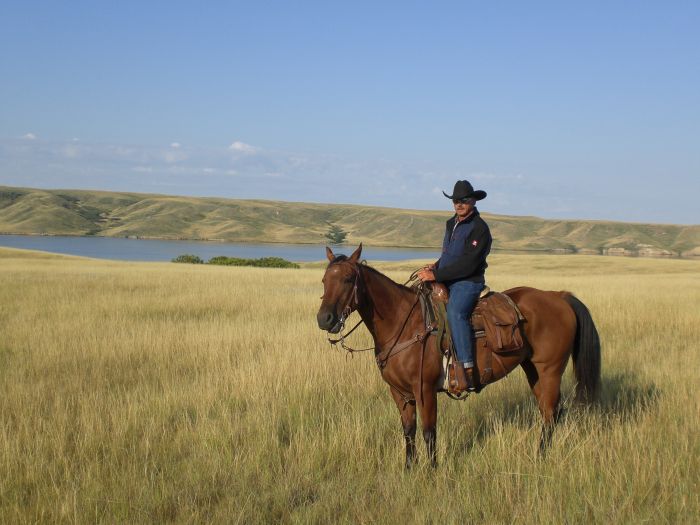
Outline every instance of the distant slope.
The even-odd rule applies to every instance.
[[[334,223],[347,232],[349,244],[364,243],[377,246],[436,247],[440,245],[449,211],[423,211],[349,205],[297,203],[274,201],[184,197],[160,195],[72,190],[43,190],[0,186],[0,233],[66,235],[88,235],[172,239],[202,239],[249,242],[322,243],[330,225]],[[484,214],[492,230],[495,249],[637,255],[700,256],[700,226],[638,224],[602,221],[548,220],[538,218]]]

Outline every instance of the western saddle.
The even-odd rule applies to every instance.
[[[473,371],[474,386],[477,393],[488,384],[503,378],[526,358],[530,350],[523,337],[521,323],[525,322],[525,318],[511,298],[505,294],[491,291],[486,285],[471,316],[471,322],[474,336],[475,364]],[[448,384],[449,370],[456,360],[452,343],[450,328],[447,320],[446,307],[449,297],[447,288],[442,283],[417,283],[416,290],[419,294],[423,314],[427,325],[433,327],[433,333],[437,338],[439,347],[443,355],[444,381],[443,389],[450,394]],[[467,396],[451,396],[461,399]]]

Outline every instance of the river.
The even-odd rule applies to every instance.
[[[207,241],[183,241],[97,237],[51,236],[0,235],[0,246],[35,250],[95,258],[119,260],[142,261],[169,261],[178,255],[187,254],[196,255],[206,261],[218,255],[245,258],[278,257],[297,262],[319,261],[325,259],[325,245],[267,244],[231,243]],[[440,253],[439,249],[412,249],[377,247],[367,246],[363,248],[362,257],[370,261],[395,261],[411,259],[437,259]],[[337,253],[350,254],[356,246],[340,246],[331,248]]]

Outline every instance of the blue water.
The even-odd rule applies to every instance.
[[[194,254],[206,261],[218,255],[246,258],[278,257],[297,262],[319,261],[325,259],[325,245],[267,244],[251,244],[198,241],[174,241],[94,237],[44,236],[0,235],[0,246],[37,250],[65,254],[105,259],[140,261],[169,261],[180,254]],[[369,261],[395,261],[411,259],[437,259],[440,253],[439,249],[416,249],[384,248],[365,246],[361,256]],[[336,254],[343,253],[349,255],[357,247],[353,246],[332,247]]]

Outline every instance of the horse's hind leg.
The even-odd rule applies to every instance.
[[[554,430],[559,418],[560,410],[559,406],[560,398],[560,379],[556,381],[547,382],[543,388],[540,396],[538,402],[543,418],[543,426],[541,435],[539,448],[540,454],[544,456],[551,444]]]
[[[551,444],[553,432],[559,417],[560,390],[561,384],[561,370],[557,367],[547,367],[534,365],[530,360],[522,363],[522,367],[525,371],[531,388],[538,402],[538,407],[543,418],[543,425],[541,434],[539,450],[541,455],[544,455]]]
[[[415,460],[416,452],[416,447],[415,440],[417,424],[416,423],[416,410],[415,401],[406,403],[403,397],[396,393],[392,387],[391,393],[394,400],[400,413],[406,446],[406,456],[405,465],[406,469],[410,469]]]

